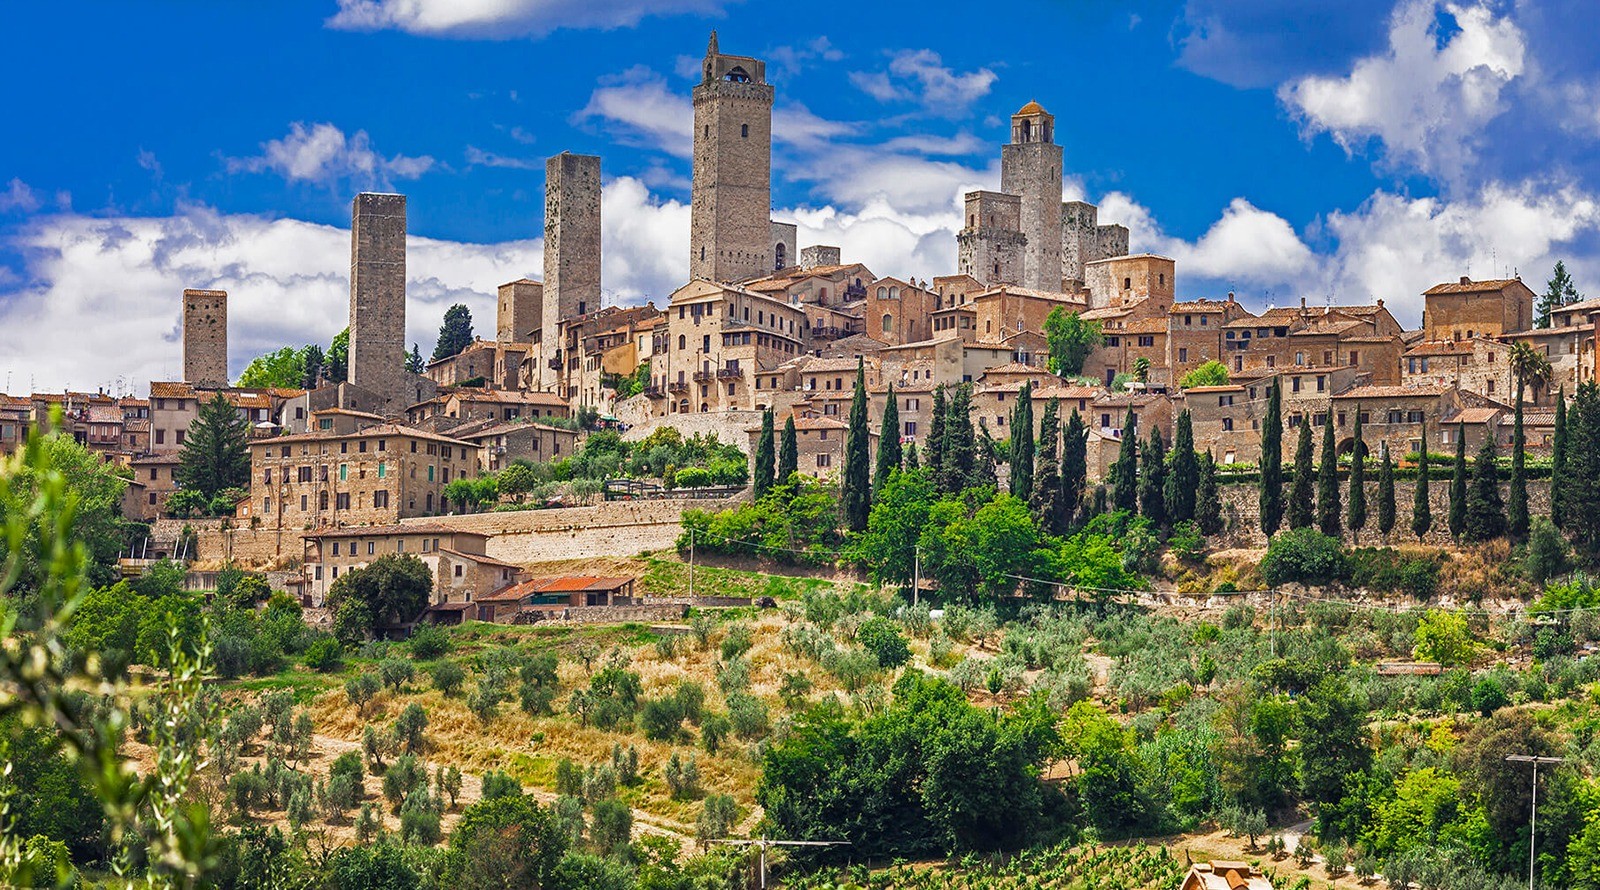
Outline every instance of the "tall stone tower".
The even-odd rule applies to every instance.
[[[721,54],[713,31],[704,60],[702,82],[693,89],[694,125],[690,276],[726,282],[771,272],[774,262],[771,235],[771,126],[774,88],[765,82],[765,62],[754,58]]]
[[[538,385],[542,391],[552,391],[562,378],[552,364],[566,360],[562,352],[561,322],[601,308],[601,158],[564,152],[548,159],[546,167],[544,270]]]
[[[1062,200],[1062,147],[1054,142],[1054,117],[1036,102],[1030,101],[1011,117],[1011,142],[1002,147],[1001,192],[1020,196],[1020,230],[1027,239],[1020,283],[1025,287],[1047,291],[1059,291],[1062,283],[1061,226]]]
[[[351,286],[348,371],[348,382],[391,400],[400,398],[404,390],[406,291],[406,199],[404,195],[361,193],[354,198],[352,216]]]
[[[957,235],[959,272],[969,275],[988,286],[1003,284],[1019,284],[1024,270],[1024,255],[1029,239],[1019,231],[1022,199],[1014,194],[976,190],[965,195],[965,226]]]
[[[183,293],[182,331],[183,335],[183,381],[196,385],[227,386],[229,382],[227,339],[227,292],[219,290],[186,289]]]
[[[496,340],[503,343],[514,342],[528,342],[532,337],[532,332],[541,330],[543,315],[543,284],[524,278],[498,286],[497,328]]]

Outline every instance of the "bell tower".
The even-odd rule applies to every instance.
[[[1062,285],[1062,147],[1054,142],[1054,117],[1036,102],[1030,101],[1011,117],[1011,142],[1002,147],[1001,192],[1021,197],[1020,230],[1027,239],[1022,264],[1022,283],[1025,287],[1045,291],[1059,291]]]
[[[751,57],[722,54],[713,30],[702,66],[702,81],[693,90],[694,121],[690,275],[723,283],[769,273],[773,267],[771,208],[771,128],[774,88],[765,81],[765,62]]]

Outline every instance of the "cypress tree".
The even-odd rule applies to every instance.
[[[1020,390],[1011,415],[1010,477],[1009,488],[1012,495],[1025,501],[1030,498],[1033,487],[1035,445],[1031,398],[1032,388],[1031,381],[1026,381]]]
[[[1262,425],[1262,432],[1259,481],[1259,508],[1260,522],[1263,533],[1270,538],[1279,528],[1283,515],[1282,470],[1282,434],[1280,381],[1275,378],[1268,388],[1268,403]]]
[[[1526,540],[1529,528],[1529,521],[1525,467],[1524,398],[1519,385],[1514,411],[1510,480],[1507,502],[1506,532],[1513,542],[1520,543]]]
[[[841,507],[846,526],[851,531],[860,532],[865,530],[871,506],[872,483],[864,369],[864,362],[858,359],[858,372],[852,400],[845,446],[841,499]]]
[[[1387,442],[1383,442],[1380,448],[1381,452],[1376,495],[1377,503],[1377,527],[1386,542],[1396,522],[1396,508],[1393,465]]]
[[[786,419],[781,439],[777,465],[776,482],[780,484],[786,483],[793,474],[798,471],[798,453],[796,429],[792,413]]]
[[[1600,389],[1590,380],[1579,387],[1567,418],[1568,451],[1564,472],[1566,483],[1563,505],[1569,525],[1581,550],[1592,557],[1600,548],[1600,525],[1595,520],[1600,514],[1600,432]]]
[[[880,439],[873,483],[874,496],[880,492],[893,472],[901,469],[902,455],[897,399],[892,382],[888,387],[885,407],[880,430]]]
[[[1428,438],[1425,420],[1422,424],[1420,458],[1414,494],[1411,529],[1419,540],[1425,538],[1432,525],[1430,490],[1430,467],[1428,451]]]
[[[925,441],[924,463],[930,472],[936,489],[943,491],[943,481],[941,476],[947,406],[945,386],[942,384],[935,388],[932,404],[929,433]]]
[[[1565,469],[1567,446],[1567,409],[1563,386],[1558,391],[1556,403],[1552,444],[1551,476],[1549,489],[1550,515],[1552,524],[1559,529],[1565,529],[1565,514],[1564,505],[1566,484]]]
[[[774,414],[770,408],[763,412],[760,436],[753,458],[753,474],[752,481],[754,497],[758,499],[767,493],[773,485],[775,469]]]
[[[1471,486],[1467,501],[1463,535],[1466,541],[1481,542],[1501,537],[1506,531],[1506,516],[1500,491],[1496,448],[1492,431],[1487,430],[1474,462]]]
[[[219,391],[212,398],[201,403],[197,417],[191,424],[181,452],[176,473],[178,482],[184,490],[197,491],[209,501],[225,489],[250,487],[251,460],[248,448],[249,424]]]
[[[1360,406],[1356,405],[1353,427],[1353,443],[1351,455],[1351,466],[1348,483],[1349,489],[1346,522],[1347,528],[1352,532],[1353,540],[1359,540],[1359,533],[1366,523],[1367,517],[1367,507],[1366,494],[1364,486],[1365,476],[1364,464],[1366,452],[1362,431]]]
[[[316,389],[320,384],[324,371],[324,353],[320,346],[311,343],[303,349],[304,363],[304,373],[300,388],[310,390]]]
[[[1289,501],[1287,506],[1288,524],[1291,529],[1310,527],[1313,522],[1315,510],[1315,475],[1313,461],[1313,447],[1310,424],[1303,419],[1299,426],[1299,433]]]
[[[1456,434],[1456,463],[1450,489],[1450,508],[1448,516],[1448,527],[1453,538],[1460,539],[1465,526],[1467,490],[1468,492],[1465,450],[1465,429],[1464,422],[1459,422]]]
[[[916,444],[912,441],[907,447],[905,452],[904,465],[907,471],[921,470],[920,460]]]
[[[1199,478],[1196,495],[1196,511],[1195,518],[1202,535],[1210,536],[1220,533],[1223,528],[1220,499],[1215,460],[1208,451],[1200,455],[1198,465]]]
[[[1165,446],[1159,428],[1152,425],[1149,440],[1140,458],[1139,481],[1140,513],[1148,518],[1155,528],[1165,528],[1168,524],[1168,515],[1165,500],[1165,487],[1167,470]]]
[[[978,434],[975,440],[973,451],[973,464],[971,473],[966,483],[966,487],[980,487],[997,488],[997,469],[996,465],[997,447],[984,420],[980,418],[978,424]]]
[[[1170,471],[1166,479],[1165,504],[1172,524],[1194,519],[1199,478],[1198,463],[1194,447],[1191,413],[1186,409],[1181,411],[1176,421],[1173,448],[1170,460]]]
[[[1062,507],[1064,526],[1070,526],[1083,500],[1087,477],[1086,452],[1087,430],[1078,412],[1074,409],[1066,425],[1062,443],[1061,475]]]
[[[1059,422],[1059,399],[1052,398],[1046,403],[1041,419],[1039,437],[1037,441],[1036,470],[1030,504],[1037,523],[1044,532],[1054,535],[1061,535],[1066,533],[1066,519],[1062,494],[1061,466],[1058,460]]]
[[[1131,406],[1127,412],[1122,431],[1118,456],[1110,469],[1111,483],[1111,508],[1133,514],[1138,512],[1138,452],[1136,420]]]
[[[1318,468],[1318,496],[1317,513],[1318,525],[1323,534],[1336,537],[1340,535],[1342,522],[1340,498],[1337,475],[1338,467],[1331,406],[1325,417],[1321,457]]]
[[[954,394],[947,402],[940,466],[941,488],[948,493],[959,493],[971,484],[974,477],[975,461],[975,436],[970,414],[970,387],[964,383],[955,388]]]

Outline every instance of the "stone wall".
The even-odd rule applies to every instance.
[[[542,334],[537,372],[541,390],[550,391],[559,374],[549,364],[565,346],[560,323],[600,309],[602,232],[601,223],[601,158],[564,152],[548,159],[546,166],[544,273],[542,299]]]
[[[355,197],[352,210],[351,291],[349,322],[348,381],[393,401],[401,396],[405,385],[406,253],[407,209],[404,195],[361,193]]]
[[[1220,486],[1223,515],[1227,524],[1221,543],[1228,547],[1266,547],[1266,540],[1259,528],[1259,489],[1255,483]],[[1451,543],[1448,526],[1450,476],[1448,472],[1441,478],[1436,467],[1430,480],[1429,492],[1433,524],[1422,543],[1442,546]],[[1413,480],[1395,480],[1396,513],[1395,527],[1389,536],[1390,544],[1419,542],[1410,529],[1415,486]],[[1367,523],[1357,543],[1367,547],[1382,544],[1382,539],[1376,530],[1375,473],[1369,471]],[[1527,484],[1530,516],[1549,515],[1549,483],[1545,480],[1530,480]],[[1348,481],[1341,478],[1341,518],[1348,507]],[[1347,530],[1343,536],[1346,543],[1354,543]],[[1502,486],[1502,496],[1505,497],[1508,486]],[[1285,484],[1285,498],[1290,488]]]
[[[748,453],[751,446],[747,428],[761,425],[762,412],[750,410],[735,410],[703,413],[673,414],[663,418],[643,418],[621,435],[625,441],[640,441],[661,426],[670,426],[678,429],[684,438],[697,434],[715,434],[721,443],[736,445]],[[620,408],[626,407],[629,414],[638,417],[633,398],[618,404]],[[628,420],[619,412],[619,419]]]
[[[535,623],[543,625],[552,623],[571,624],[587,624],[641,622],[681,621],[687,616],[689,606],[670,604],[650,604],[652,605],[574,607],[561,610],[542,610],[532,613],[540,617]]]
[[[673,547],[681,530],[681,516],[685,509],[721,510],[739,500],[671,500],[608,502],[585,507],[492,513],[404,520],[402,524],[436,525],[489,535],[485,548],[487,556],[520,565],[554,560],[593,558],[599,556],[632,556],[641,552]]]
[[[227,314],[228,295],[225,291],[186,289],[183,293],[183,381],[191,384],[228,385]]]

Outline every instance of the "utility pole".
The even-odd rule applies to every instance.
[[[1555,765],[1564,763],[1566,759],[1561,757],[1521,755],[1507,755],[1505,760],[1513,763],[1533,763],[1532,784],[1532,796],[1530,818],[1530,845],[1529,890],[1534,890],[1536,859],[1537,794],[1538,774],[1540,765]]]
[[[914,607],[919,604],[920,588],[920,549],[914,545],[913,549],[914,555],[913,603]]]
[[[837,845],[849,845],[850,841],[802,841],[774,840],[761,838],[748,840],[736,839],[714,839],[713,843],[741,846],[756,846],[759,850],[759,889],[766,890],[767,884],[767,847],[772,846],[808,846],[823,847]]]
[[[689,597],[694,598],[695,566],[695,529],[691,526],[690,530],[691,544],[689,557]]]

